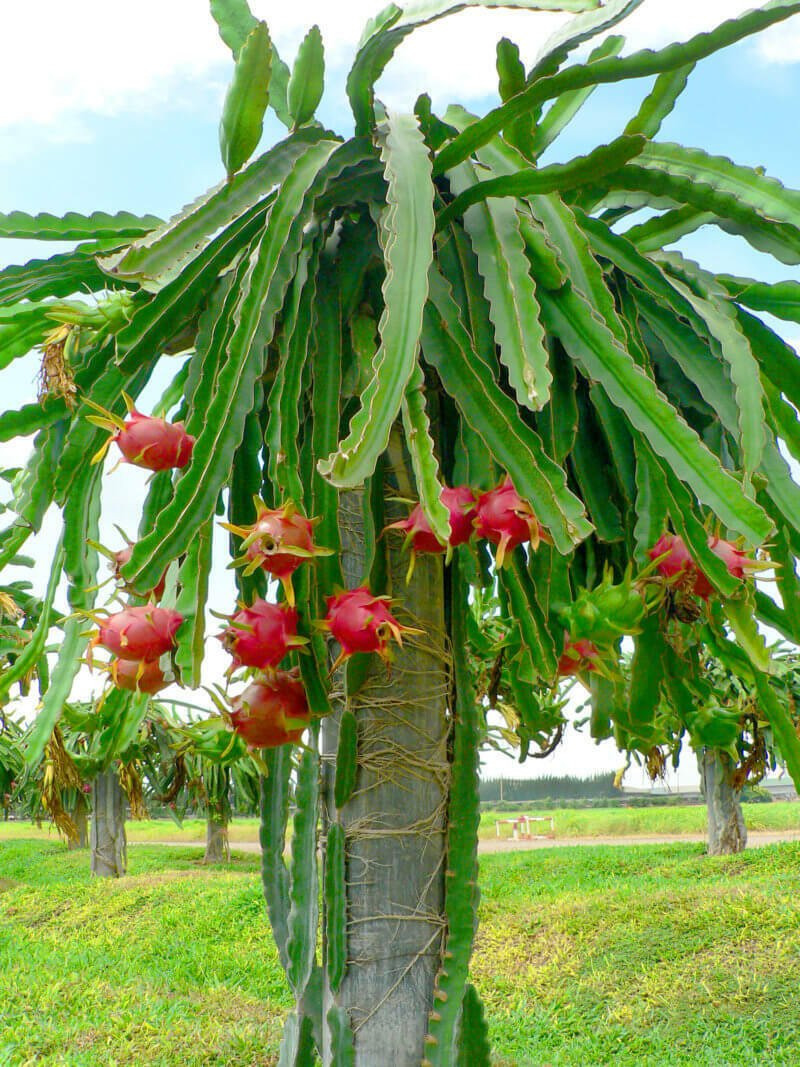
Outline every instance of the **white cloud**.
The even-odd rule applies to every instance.
[[[0,26],[5,52],[0,70],[0,129],[39,127],[49,140],[83,140],[88,136],[85,122],[93,116],[111,116],[206,105],[209,94],[220,97],[230,70],[230,54],[220,41],[206,4],[193,0],[141,0],[134,6],[102,0],[75,0],[67,5],[47,0],[30,0],[24,5],[3,5]],[[439,102],[452,99],[467,102],[495,92],[494,49],[498,36],[507,35],[520,42],[524,57],[531,62],[544,39],[568,16],[534,12],[470,10],[417,31],[401,45],[380,86],[385,100],[395,106],[410,106],[419,91],[427,88]],[[322,28],[333,91],[341,97],[343,79],[367,19],[378,11],[381,0],[347,0],[333,5],[329,0],[297,0],[293,5],[272,0],[252,0],[253,12],[267,20],[278,46],[290,62],[305,30],[316,21]],[[620,28],[629,36],[629,48],[658,47],[676,38],[684,39],[752,6],[748,0],[647,0]],[[767,62],[796,62],[800,40],[800,18],[780,26],[761,37],[753,52]]]

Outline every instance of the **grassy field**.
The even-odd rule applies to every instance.
[[[568,848],[486,856],[481,863],[483,894],[474,979],[486,1002],[498,1067],[589,1067],[610,1063],[631,1067],[739,1067],[752,1064],[793,1067],[800,1061],[800,1015],[796,1007],[796,978],[800,964],[800,844],[779,844],[727,859],[706,859],[699,844]],[[0,844],[0,1064],[97,1065],[273,1065],[282,1019],[290,1004],[264,916],[255,856],[235,853],[231,867],[208,869],[199,865],[200,850],[139,846],[131,849],[131,874],[120,882],[90,881],[87,853],[69,853],[55,841],[7,841]]]
[[[556,838],[672,835],[679,834],[704,834],[706,830],[706,810],[704,805],[677,807],[671,806],[640,808],[560,809],[550,811],[539,811],[533,805],[519,810],[527,814],[554,817]],[[742,805],[746,826],[753,831],[800,831],[800,801]],[[484,812],[481,821],[481,837],[494,836],[496,819],[509,818],[513,812]],[[501,833],[508,835],[511,828],[501,827]],[[542,824],[544,833],[549,828]]]
[[[558,809],[551,812],[538,812],[533,806],[519,810],[531,815],[540,814],[555,817],[556,838],[672,835],[686,833],[706,833],[705,806],[678,807],[583,809]],[[198,819],[186,819],[181,830],[169,819],[127,823],[128,840],[132,842],[178,841],[199,842],[205,839],[205,821]],[[774,802],[766,804],[744,804],[743,808],[746,824],[751,831],[800,831],[800,802]],[[39,829],[28,823],[0,822],[0,840],[30,838],[55,839],[55,834],[46,825]],[[253,817],[233,820],[230,827],[231,842],[254,842],[258,840],[258,820]],[[511,812],[486,812],[482,815],[480,833],[482,838],[495,837],[495,820],[511,817]],[[501,836],[510,836],[510,827],[501,827]]]

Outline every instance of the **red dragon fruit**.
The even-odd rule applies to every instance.
[[[185,467],[191,459],[195,438],[187,433],[182,423],[169,423],[163,419],[144,415],[133,409],[119,432],[113,438],[126,460],[132,464],[153,471]]]
[[[270,509],[256,497],[257,518],[249,528],[223,523],[224,527],[243,539],[244,555],[233,561],[235,566],[245,566],[244,574],[251,574],[259,567],[282,582],[288,603],[295,604],[290,575],[305,561],[319,555],[330,555],[332,550],[314,545],[313,527],[320,520],[306,518],[298,512],[291,500],[278,509]]]
[[[406,534],[406,543],[411,545],[412,561],[409,571],[409,577],[413,571],[414,554],[428,553],[432,554],[444,552],[468,541],[474,532],[474,520],[476,516],[476,500],[473,492],[468,486],[444,487],[440,499],[449,511],[450,533],[447,545],[443,545],[435,536],[425,515],[421,505],[416,505],[407,518],[388,525],[385,530],[398,529]]]
[[[686,584],[687,591],[707,601],[715,590],[706,576],[695,563],[684,541],[679,535],[664,533],[648,552],[650,560],[658,560],[656,568],[661,576],[671,584]],[[711,535],[708,539],[708,546],[725,564],[731,575],[743,580],[750,574],[769,565],[748,557],[744,551],[731,542]]]
[[[478,499],[475,526],[478,536],[484,538],[497,545],[496,562],[498,567],[502,567],[507,553],[519,545],[529,541],[535,550],[541,540],[550,541],[540,526],[529,503],[521,499],[517,493],[510,477],[506,477],[499,487],[483,494]]]
[[[185,617],[173,609],[147,605],[127,608],[109,616],[101,624],[92,644],[100,644],[121,659],[152,662],[175,647],[175,636]]]
[[[310,719],[310,713],[304,689],[295,670],[289,672],[278,671],[253,683],[234,699],[230,716],[235,731],[252,748],[274,747],[299,741]]]
[[[88,416],[88,421],[110,431],[112,435],[92,459],[93,464],[101,460],[112,442],[116,443],[128,463],[153,471],[185,467],[191,459],[195,438],[187,433],[183,423],[168,423],[165,419],[146,415],[137,411],[130,397],[123,393],[129,417],[125,420],[87,399],[85,403],[101,414]]]
[[[110,674],[114,685],[118,688],[141,693],[154,694],[166,687],[169,683],[159,665],[158,660],[146,661],[138,661],[127,659],[113,659],[110,666]]]
[[[113,553],[112,566],[115,578],[122,586],[125,590],[136,595],[134,590],[129,587],[121,575],[121,569],[131,558],[134,546],[131,542],[126,547]],[[166,581],[166,571],[156,586],[145,595],[148,600],[159,601],[164,594]]]
[[[600,655],[599,649],[593,642],[583,639],[571,640],[565,632],[564,650],[558,661],[557,671],[558,677],[570,677],[586,671],[593,671],[597,669],[597,661]]]
[[[328,629],[341,647],[341,652],[333,667],[337,667],[342,661],[355,653],[377,653],[388,665],[390,661],[389,641],[393,639],[402,646],[402,635],[422,632],[402,625],[389,610],[390,597],[374,596],[367,587],[363,586],[325,598],[328,608],[323,627]]]
[[[233,656],[234,667],[244,666],[265,670],[276,667],[290,649],[306,643],[305,639],[297,636],[298,612],[287,604],[273,604],[259,598],[249,607],[244,607],[230,618],[230,624],[219,637],[225,647]]]

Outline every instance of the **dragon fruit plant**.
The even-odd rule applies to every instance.
[[[221,181],[167,220],[130,214],[0,214],[0,236],[70,242],[74,250],[0,271],[4,353],[41,346],[43,393],[0,417],[0,440],[31,437],[31,459],[8,481],[10,522],[0,533],[0,566],[21,557],[57,508],[64,524],[37,621],[0,684],[26,683],[43,654],[53,660],[25,759],[38,761],[62,713],[89,640],[84,621],[95,610],[104,478],[98,461],[112,441],[125,462],[150,470],[136,541],[118,572],[128,591],[166,591],[157,604],[131,605],[103,620],[96,640],[113,654],[118,684],[103,705],[134,736],[160,668],[190,690],[202,686],[210,576],[220,518],[236,539],[237,607],[223,637],[244,683],[225,713],[263,765],[262,871],[269,914],[295,1003],[281,1049],[286,1062],[414,1067],[491,1061],[480,997],[467,981],[477,919],[478,760],[487,728],[473,664],[488,695],[504,677],[515,702],[507,733],[524,755],[551,751],[564,724],[553,683],[576,670],[590,689],[590,731],[651,762],[688,705],[713,709],[703,666],[706,647],[757,688],[759,712],[793,778],[800,783],[800,743],[756,623],[765,622],[800,644],[795,578],[800,539],[800,493],[783,452],[800,407],[797,355],[769,323],[787,307],[785,287],[708,271],[675,248],[702,220],[790,264],[799,263],[798,194],[762,172],[658,136],[696,64],[719,49],[800,13],[800,0],[774,0],[680,44],[636,53],[610,31],[645,0],[510,0],[537,29],[538,8],[571,12],[528,66],[510,40],[498,43],[499,101],[480,117],[456,105],[437,115],[425,93],[407,113],[380,102],[375,86],[400,45],[416,28],[471,4],[398,1],[367,24],[345,84],[354,133],[337,134],[316,118],[324,83],[323,39],[314,26],[288,65],[246,0],[212,0],[211,9],[234,67],[220,122]],[[571,153],[553,142],[596,86],[626,81],[642,98],[610,143]],[[123,314],[54,335],[48,305],[87,288],[97,303],[124,290]],[[675,600],[683,583],[703,618],[681,627],[655,601]],[[775,599],[747,580],[765,543],[776,565]],[[43,652],[63,589],[67,605],[58,655]],[[487,638],[471,613],[492,591],[496,625]],[[144,415],[146,387],[169,376],[157,416]],[[286,135],[260,150],[267,107]],[[634,646],[628,675],[610,669],[623,638]],[[406,535],[416,563],[407,586],[399,533]],[[290,859],[285,852],[290,793],[297,809]],[[397,500],[418,500],[421,509],[395,523]],[[272,580],[281,585],[286,606],[267,608]],[[707,522],[732,538],[704,543]],[[396,939],[398,914],[415,916]],[[406,616],[424,632],[411,641]]]

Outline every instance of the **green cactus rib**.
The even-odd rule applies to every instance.
[[[778,628],[786,634],[786,627],[789,631],[789,639],[795,643],[800,643],[800,582],[792,558],[792,550],[786,532],[780,530],[773,536],[770,556],[776,564],[776,582],[784,607],[785,624]],[[768,601],[770,606],[775,602],[765,594],[759,594],[763,599]],[[758,590],[756,596],[758,602],[759,596]],[[764,613],[759,609],[759,615]]]
[[[283,858],[289,811],[289,783],[292,766],[290,746],[280,746],[266,751],[263,756],[269,771],[268,776],[261,778],[260,815],[260,842],[262,854],[261,873],[262,885],[274,938],[284,971],[288,969],[287,949],[289,904],[289,874]]]
[[[108,237],[134,237],[148,232],[162,223],[161,219],[152,215],[138,216],[123,211],[113,215],[102,212],[96,212],[87,216],[71,211],[60,217],[47,213],[32,215],[19,211],[15,211],[8,214],[0,214],[0,237],[40,240],[95,240]]]
[[[342,1007],[334,1005],[327,1012],[326,1019],[330,1036],[330,1067],[355,1067],[355,1056],[354,1037],[347,1011]]]
[[[205,609],[208,596],[209,580],[212,562],[213,518],[205,522],[196,532],[178,572],[179,591],[175,606],[184,618],[177,635],[177,650],[175,656],[175,663],[180,672],[182,684],[195,688],[201,686],[201,669],[204,655],[205,635]]]
[[[455,190],[457,195],[437,219],[437,230],[441,230],[453,219],[462,215],[472,206],[494,199],[508,197],[523,197],[554,192],[561,194],[599,180],[605,174],[611,174],[642,152],[647,142],[643,135],[622,135],[607,145],[600,146],[586,155],[577,157],[565,164],[555,164],[535,170],[527,167],[516,172],[480,181],[475,176],[472,184],[465,187],[461,182]],[[452,173],[456,174],[464,164],[460,164]]]
[[[595,90],[597,86],[589,86],[573,92],[566,92],[554,101],[544,117],[536,124],[533,139],[533,158],[538,158],[544,151],[561,133],[577,114]],[[587,63],[618,55],[625,43],[625,38],[620,35],[609,35],[598,47],[592,50],[587,59]]]
[[[447,280],[435,269],[430,274],[430,300],[426,308],[423,329],[423,355],[434,366],[446,391],[452,396],[465,419],[483,440],[493,458],[507,470],[521,496],[530,502],[536,513],[547,527],[560,551],[567,553],[592,530],[580,501],[568,488],[564,473],[545,453],[539,436],[517,417],[516,404],[498,387],[493,370],[476,350],[462,320]]]
[[[302,654],[296,656],[311,713],[316,716],[324,716],[330,714],[331,710],[326,677],[328,660],[323,636],[317,628],[313,626],[310,616],[319,609],[313,606],[319,604],[318,583],[310,568],[302,567],[294,576],[294,587],[297,604],[308,605],[308,610],[301,612],[298,622],[298,635],[307,638],[308,642]]]
[[[551,380],[547,350],[520,222],[515,202],[506,197],[466,206],[463,222],[478,261],[478,270],[501,360],[508,373],[509,381],[520,404],[533,410],[539,410],[547,402]],[[454,204],[459,203],[477,187],[479,171],[471,163],[464,163],[447,174],[453,192],[459,194]]]
[[[325,298],[316,304],[315,313],[316,324],[312,387],[312,451],[315,456],[326,456],[335,450],[338,442],[340,422],[339,402],[342,374],[342,326],[339,288],[330,285],[323,287]],[[315,468],[311,475],[313,513],[320,520],[316,533],[318,543],[332,551],[331,555],[319,558],[316,562],[318,583],[323,593],[332,595],[335,587],[344,585],[341,563],[341,549],[339,529],[339,493]]]
[[[316,731],[312,731],[309,746],[302,754],[298,768],[295,795],[296,809],[291,849],[289,896],[288,935],[286,947],[288,961],[287,976],[297,996],[301,997],[310,977],[315,960],[318,914],[317,831],[319,799],[319,758],[317,750]]]
[[[759,364],[752,348],[738,321],[735,310],[723,288],[716,283],[715,277],[676,252],[659,257],[675,288],[682,292],[704,323],[712,348],[725,362],[733,385],[737,417],[738,441],[743,469],[748,479],[759,466],[765,445],[765,404]]]
[[[318,1061],[315,1054],[315,1047],[312,1020],[307,1016],[298,1016],[296,1012],[291,1012],[286,1019],[279,1052],[278,1067],[313,1067]]]
[[[329,987],[334,994],[338,991],[346,971],[347,961],[347,911],[345,831],[340,822],[333,822],[328,829],[325,857],[325,875],[324,888],[325,898],[326,964]]]
[[[699,34],[682,44],[673,44],[658,51],[646,49],[621,58],[611,57],[588,64],[574,64],[553,75],[546,67],[527,89],[492,110],[484,117],[447,144],[437,157],[434,168],[434,175],[444,173],[471,155],[519,116],[566,91],[633,78],[646,77],[676,70],[707,56],[800,11],[799,0],[773,0],[762,8],[748,12],[738,18],[726,21],[713,31]]]
[[[253,498],[253,487],[261,482],[263,472],[260,457],[263,438],[259,410],[263,401],[259,402],[259,397],[263,397],[263,388],[258,384],[255,409],[246,419],[243,440],[234,458],[228,497],[228,523],[241,526],[255,522],[256,510]],[[267,590],[266,574],[259,568],[250,575],[244,575],[244,568],[235,568],[235,579],[240,599],[249,604],[258,597],[263,597]],[[238,555],[238,543],[231,534],[229,541],[231,556]]]
[[[53,729],[59,718],[81,664],[81,658],[88,643],[88,637],[84,635],[86,628],[86,620],[82,618],[71,618],[65,623],[59,649],[59,659],[51,674],[49,686],[44,696],[34,724],[28,736],[25,757],[26,765],[30,767],[38,763]]]
[[[281,490],[285,497],[298,502],[302,499],[302,487],[299,470],[300,410],[304,370],[308,356],[317,286],[317,263],[319,251],[319,242],[303,249],[289,296],[285,304],[283,327],[279,340],[279,361],[274,381],[268,397],[268,415],[265,436],[268,452],[268,473],[270,481]]]
[[[360,40],[357,54],[347,79],[347,91],[359,135],[369,133],[374,123],[374,85],[404,39],[417,28],[469,7],[507,7],[543,11],[585,11],[597,7],[597,0],[424,0],[420,3],[390,4],[368,22]]]
[[[173,501],[158,518],[155,529],[139,542],[126,569],[126,577],[147,586],[169,561],[186,550],[194,523],[212,513],[219,493],[228,476],[233,456],[243,437],[245,418],[253,408],[256,384],[263,371],[267,356],[265,342],[272,334],[275,320],[282,305],[302,242],[303,226],[310,208],[308,195],[313,182],[337,145],[325,140],[309,150],[281,188],[271,212],[269,222],[251,258],[233,318],[235,324],[216,378],[217,389],[205,407],[206,421],[197,438],[191,461],[179,479]]]
[[[98,743],[100,758],[109,762],[128,748],[135,741],[149,705],[149,698],[147,694],[136,694],[113,689],[106,699],[112,706],[105,709],[112,724],[101,733]]]
[[[0,555],[0,566],[5,566],[22,546],[31,534],[39,532],[45,515],[52,502],[54,493],[51,473],[57,464],[63,448],[67,425],[64,419],[39,432],[34,441],[33,450],[27,464],[15,479],[13,486],[13,509],[20,521],[13,535],[8,531],[9,542]]]
[[[290,136],[272,147],[229,181],[222,182],[185,207],[171,219],[118,254],[108,257],[100,263],[112,276],[163,285],[171,280],[193,260],[204,257],[210,244],[210,237],[222,230],[233,233],[244,219],[255,214],[262,218],[274,197],[273,189],[284,181],[299,158],[309,146],[331,135],[319,128],[309,128]]]
[[[238,172],[254,151],[262,137],[264,116],[269,102],[269,87],[272,58],[271,41],[266,23],[260,22],[249,34],[239,50],[235,60],[233,76],[226,95],[219,130],[221,156],[229,180]]]
[[[446,543],[451,534],[448,510],[441,500],[442,486],[438,462],[426,407],[424,374],[420,365],[416,363],[405,392],[401,410],[405,436],[422,508],[433,532],[441,542]]]
[[[452,638],[456,701],[453,711],[453,749],[448,817],[445,895],[446,934],[441,968],[436,979],[434,995],[434,1010],[430,1013],[424,1067],[451,1067],[455,1062],[455,1033],[467,979],[469,962],[477,923],[477,835],[480,816],[478,757],[480,738],[479,711],[466,653],[467,639],[462,611],[454,611]],[[455,603],[465,603],[466,593],[460,571],[460,559],[456,559],[451,570]]]
[[[286,104],[294,129],[301,127],[312,120],[323,95],[324,85],[324,52],[323,43],[319,27],[315,25],[308,32],[299,46],[296,57],[286,88]]]
[[[385,450],[392,425],[400,409],[404,391],[415,365],[427,289],[428,268],[432,261],[434,221],[430,158],[416,119],[412,116],[390,114],[381,136],[383,162],[388,183],[386,209],[381,218],[381,239],[386,267],[382,290],[384,306],[379,325],[381,342],[373,361],[373,376],[362,392],[361,405],[352,418],[347,436],[327,458],[318,462],[319,473],[339,488],[356,488],[373,472],[378,458]]]
[[[186,420],[186,431],[196,436],[202,430],[207,414],[207,408],[200,398],[210,398],[215,390],[219,366],[232,334],[234,313],[242,286],[247,273],[250,245],[243,254],[235,270],[230,272],[216,284],[206,307],[199,317],[193,352],[188,361],[187,375],[184,387],[184,403],[188,413]]]
[[[26,675],[35,665],[38,659],[44,654],[55,596],[64,569],[65,549],[62,536],[55,554],[48,583],[42,603],[42,608],[39,621],[30,639],[23,650],[3,673],[0,679],[0,706],[4,706],[12,685]]]
[[[457,1067],[491,1067],[491,1054],[488,1027],[481,998],[473,985],[468,983],[465,990],[459,1027]]]
[[[104,250],[109,242],[93,241],[79,246],[71,252],[56,255],[46,260],[33,259],[23,264],[11,265],[0,271],[0,306],[16,303],[23,300],[32,301],[44,297],[65,297],[80,292],[97,292],[109,286],[109,280],[96,264],[95,256]],[[119,245],[119,240],[113,243]]]
[[[351,797],[355,785],[357,772],[358,728],[356,716],[351,710],[347,709],[342,713],[339,724],[339,729],[334,788],[334,798],[337,809],[342,809]]]
[[[522,550],[518,547],[511,555],[508,567],[500,570],[499,577],[509,601],[512,616],[517,625],[522,643],[527,650],[536,669],[543,679],[551,679],[555,676],[558,657],[552,635],[548,630],[544,614],[537,598],[535,587],[527,568]]]
[[[235,58],[251,31],[258,25],[258,21],[252,13],[247,0],[210,0],[210,12],[217,25],[220,38],[230,49]]]

